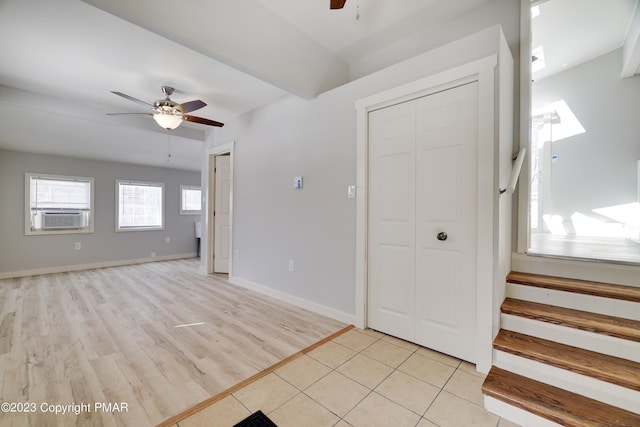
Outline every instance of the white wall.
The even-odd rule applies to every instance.
[[[354,104],[356,100],[497,52],[500,28],[492,27],[410,59],[326,93],[311,101],[288,96],[229,123],[215,133],[215,138],[204,151],[217,144],[235,140],[234,215],[233,245],[239,256],[234,261],[234,277],[352,316],[355,312],[355,201],[347,199],[347,186],[356,180],[355,128],[356,124]],[[504,19],[512,31],[506,40],[519,38],[519,4],[511,2],[514,6],[495,18],[499,22]],[[293,190],[293,176],[304,176],[304,189]],[[203,159],[203,184],[208,176],[208,166]],[[291,258],[295,263],[295,272],[288,272],[288,262]],[[517,57],[517,49],[511,46],[512,54]]]
[[[622,48],[595,59],[534,83],[532,92],[534,109],[563,98],[584,128],[586,132],[553,143],[553,153],[558,155],[558,162],[551,164],[552,184],[552,214],[559,214],[567,221],[575,211],[599,219],[604,219],[592,211],[594,209],[638,201],[637,174],[637,162],[640,158],[640,121],[638,117],[640,106],[640,76],[621,78]]]
[[[193,224],[200,216],[179,215],[179,185],[201,185],[199,172],[46,155],[0,150],[0,235],[0,277],[10,277],[23,274],[53,271],[62,271],[84,266],[126,263],[131,260],[151,259],[151,253],[155,251],[157,259],[196,255],[196,242]],[[24,191],[25,173],[34,173],[95,177],[95,233],[55,235],[24,235]],[[139,180],[165,183],[165,231],[145,231],[115,232],[115,179]],[[75,242],[81,242],[82,250],[74,250]],[[170,243],[165,243],[166,236],[170,237]]]
[[[425,19],[421,30],[394,44],[362,56],[350,63],[349,73],[352,80],[359,78],[407,59],[416,56],[450,42],[482,30],[496,24],[501,25],[507,41],[513,50],[519,46],[520,40],[520,6],[516,0],[496,0],[490,1],[475,9],[453,17],[449,20],[437,21],[429,16],[419,15],[412,19]],[[384,39],[384,34],[379,34],[380,39]]]

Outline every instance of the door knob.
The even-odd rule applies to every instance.
[[[437,235],[437,239],[441,241],[446,241],[448,236],[446,232],[439,232]]]

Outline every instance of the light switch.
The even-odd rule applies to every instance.
[[[303,185],[302,177],[298,176],[299,177],[294,177],[294,188],[296,189],[300,189],[304,186]]]
[[[354,185],[349,185],[348,188],[347,195],[348,199],[355,199],[356,197],[356,186]]]

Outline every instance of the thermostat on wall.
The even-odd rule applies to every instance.
[[[298,176],[299,177],[294,177],[294,188],[297,189],[301,189],[303,186],[302,177]]]

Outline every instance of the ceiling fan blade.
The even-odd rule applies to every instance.
[[[183,103],[177,106],[182,110],[183,113],[188,113],[197,110],[206,106],[207,104],[204,102],[200,100],[193,100],[195,101],[191,101]]]
[[[150,113],[107,113],[107,115],[113,116],[122,115],[153,115]]]
[[[330,0],[330,9],[342,9],[344,6],[346,2],[346,0]]]
[[[153,107],[153,105],[146,102],[133,97],[117,91],[111,91],[112,93],[117,95],[134,102],[147,106]]]
[[[220,127],[224,126],[224,124],[219,122],[199,117],[188,115],[183,115],[182,118],[183,120],[196,123],[204,124],[206,125]]]

